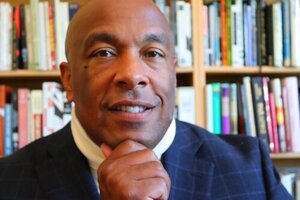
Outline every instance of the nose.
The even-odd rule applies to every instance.
[[[145,87],[149,84],[149,80],[147,74],[147,72],[146,65],[139,56],[135,56],[131,54],[127,55],[125,55],[119,60],[116,74],[114,78],[114,82],[117,87],[118,87],[129,90],[134,89],[138,87],[141,88]]]

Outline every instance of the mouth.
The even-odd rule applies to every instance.
[[[130,113],[136,114],[143,113],[154,108],[155,106],[149,103],[133,101],[121,101],[123,102],[118,102],[114,104],[109,107],[109,110],[115,112],[124,112],[129,114]]]
[[[147,110],[151,109],[150,107],[142,106],[133,106],[125,105],[121,105],[116,107],[110,110],[115,111],[117,111],[121,112],[119,111],[130,113],[142,113],[146,111]]]

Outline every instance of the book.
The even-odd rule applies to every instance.
[[[273,63],[275,67],[282,67],[283,65],[283,33],[282,11],[282,4],[281,2],[277,2],[272,4],[273,14],[273,24]]]
[[[1,63],[0,67],[0,71],[7,71],[12,69],[12,54],[11,49],[12,45],[11,40],[12,40],[11,36],[12,28],[12,9],[11,5],[7,2],[0,2],[0,44],[1,48],[0,55],[0,63]]]
[[[247,132],[247,135],[255,137],[257,136],[256,126],[254,114],[253,100],[252,96],[251,83],[251,78],[248,76],[244,77],[243,78],[243,84],[245,88],[245,98],[244,111],[245,109],[247,110],[247,114],[245,118],[247,122],[245,123],[249,124],[246,126],[246,132],[247,130],[247,126],[249,126],[249,132]]]
[[[261,75],[256,77],[251,77],[251,85],[253,102],[254,114],[255,124],[257,137],[262,140],[262,142],[267,146],[265,147],[269,147],[268,134],[265,105],[263,90],[263,84]]]
[[[11,93],[11,97],[12,111],[12,142],[13,152],[16,152],[19,148],[19,141],[18,124],[18,95],[17,97],[18,92],[15,88]]]
[[[36,89],[30,91],[30,111],[31,109],[30,116],[30,126],[29,142],[31,142],[42,137],[42,131],[43,105],[43,95],[42,90],[38,90]]]
[[[233,134],[238,134],[238,107],[237,90],[237,85],[236,83],[232,83],[231,85],[230,83],[230,129],[231,127],[230,133]]]
[[[5,126],[4,127],[4,156],[7,156],[12,154],[13,153],[12,140],[12,104],[10,103],[6,103],[5,105],[4,118],[4,122]]]
[[[177,44],[176,49],[179,67],[188,67],[192,65],[192,60],[191,37],[192,33],[191,22],[192,18],[191,17],[191,7],[190,3],[183,1],[176,1],[176,10],[177,36],[176,34],[177,40]]]
[[[221,86],[221,93],[222,97],[221,101],[221,105],[222,127],[222,134],[229,134],[231,133],[230,114],[230,85],[227,83],[222,83]]]
[[[222,126],[221,119],[222,118],[221,113],[221,83],[212,83],[212,88],[213,94],[212,98],[213,110],[213,133],[216,134],[221,134],[222,130]]]
[[[299,120],[300,122],[299,105],[298,82],[298,78],[294,76],[290,76],[292,77],[286,77],[282,79],[282,88],[286,90],[287,98],[287,107],[285,107],[285,113],[287,113],[288,119],[286,125],[289,129],[290,133],[290,142],[289,140],[288,142],[286,137],[287,144],[291,143],[291,150],[294,152],[300,152],[300,127]]]
[[[242,100],[244,99],[243,94],[245,92],[241,91],[245,89],[244,88],[242,84],[238,83],[237,84],[237,103],[238,121],[238,133],[242,135],[246,135],[245,118],[246,115],[247,117],[247,114],[245,114],[244,105],[246,102]]]
[[[206,106],[205,105],[206,111],[206,128],[209,132],[213,132],[214,131],[213,124],[213,114],[214,116],[213,109],[213,93],[212,84],[207,84],[205,88]]]
[[[43,120],[42,118],[43,126],[43,136],[47,136],[63,127],[63,113],[64,105],[63,100],[62,87],[59,83],[55,82],[43,82],[42,86],[43,96]]]
[[[27,88],[20,88],[16,89],[18,90],[18,124],[19,124],[18,128],[19,138],[18,136],[19,142],[19,148],[22,148],[28,144],[29,132],[29,108],[30,96],[29,89]]]
[[[189,86],[182,86],[177,88],[178,109],[178,116],[179,120],[180,120],[194,124],[196,123],[195,104],[195,92],[193,87]]]
[[[278,137],[280,148],[280,152],[286,152],[286,148],[285,129],[285,123],[283,107],[282,95],[281,86],[281,82],[279,78],[273,78],[275,79],[271,79],[271,87],[272,92],[274,95],[274,99],[276,114],[277,129],[278,133]]]
[[[4,117],[5,111],[5,106],[7,102],[8,104],[11,100],[10,101],[10,96],[12,89],[10,86],[4,85],[0,85],[0,157],[4,156],[4,140],[5,132],[4,134],[5,124],[5,115]]]
[[[270,152],[277,153],[279,152],[278,146],[275,151],[275,147],[274,136],[272,125],[272,118],[270,102],[269,97],[269,78],[267,77],[262,77],[262,81],[263,97],[265,108],[265,113],[266,125],[268,136],[269,148]]]

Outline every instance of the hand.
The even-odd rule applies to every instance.
[[[101,145],[101,149],[103,153],[107,158],[100,166],[97,171],[100,190],[102,200],[167,200],[170,192],[170,179],[161,162],[155,155],[152,150],[136,142],[129,140],[127,140],[119,144],[113,151],[108,145],[104,144]]]

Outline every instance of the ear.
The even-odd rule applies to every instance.
[[[178,61],[176,57],[173,58],[173,63],[174,67],[177,67],[178,63]]]
[[[67,98],[69,102],[73,101],[73,93],[72,89],[71,74],[71,67],[68,62],[63,62],[60,64],[60,68],[61,80],[63,84],[65,90],[67,94]]]

